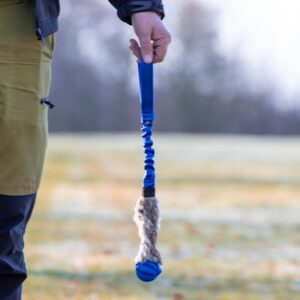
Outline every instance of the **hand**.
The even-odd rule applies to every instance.
[[[132,52],[138,59],[137,61],[139,62],[140,52],[141,48],[143,58],[146,63],[158,63],[163,61],[165,57],[167,52],[167,48],[171,41],[171,35],[167,30],[162,22],[160,17],[157,13],[153,12],[140,12],[138,13],[134,13],[131,18],[134,30],[138,38],[140,43],[140,48],[138,42],[134,39],[130,39],[130,47],[129,47]]]

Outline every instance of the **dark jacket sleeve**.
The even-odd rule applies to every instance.
[[[117,14],[120,19],[130,25],[132,25],[131,18],[131,14],[139,12],[152,11],[157,12],[160,16],[162,20],[165,17],[163,5],[161,0],[109,0],[109,1],[117,10]]]

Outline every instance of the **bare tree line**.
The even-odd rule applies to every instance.
[[[278,108],[272,100],[273,89],[271,85],[254,91],[249,86],[241,63],[236,59],[228,60],[219,53],[217,47],[217,32],[214,22],[214,13],[193,1],[189,0],[179,13],[177,25],[171,30],[179,47],[178,58],[166,67],[157,67],[156,77],[157,87],[155,93],[156,130],[167,131],[221,133],[278,134],[300,134],[300,112],[298,107],[283,110]],[[136,71],[128,50],[128,42],[123,23],[110,29],[114,12],[108,13],[104,6],[94,0],[90,0],[88,5],[78,0],[72,0],[71,13],[72,17],[65,16],[61,21],[61,29],[56,38],[52,88],[51,97],[56,106],[53,111],[49,111],[50,127],[51,131],[123,131],[138,130],[140,125],[138,95],[133,80]],[[85,30],[90,33],[98,44],[101,52],[106,59],[101,64],[93,63],[82,53],[78,40],[78,33]],[[74,19],[74,15],[79,17]]]

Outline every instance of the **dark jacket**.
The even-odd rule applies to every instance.
[[[40,40],[46,36],[55,32],[58,31],[58,18],[60,10],[60,5],[59,0],[36,0],[36,10],[35,14],[36,28],[36,34],[38,39]],[[125,22],[131,25],[131,19],[130,17],[133,13],[147,11],[152,11],[156,12],[160,15],[162,20],[164,17],[164,11],[163,7],[162,0],[108,0],[117,10],[117,14],[120,19]]]

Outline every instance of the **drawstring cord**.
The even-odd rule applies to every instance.
[[[42,98],[40,102],[41,104],[45,103],[46,104],[51,108],[49,109],[52,109],[56,106],[54,104],[50,102],[47,98]]]

